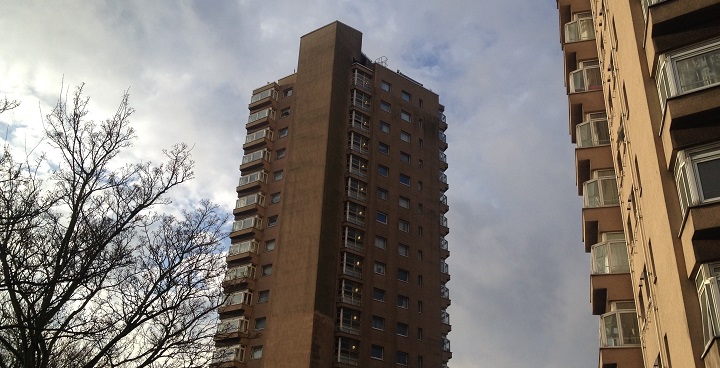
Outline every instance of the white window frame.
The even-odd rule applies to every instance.
[[[600,347],[615,347],[640,346],[641,339],[636,310],[632,301],[618,301],[611,303],[611,312],[601,315],[599,333],[600,331]],[[610,337],[607,331],[611,332]]]
[[[266,183],[267,181],[267,173],[265,170],[263,170],[255,172],[245,175],[241,176],[239,180],[239,186],[242,186],[250,184],[256,182],[260,181],[258,182]]]
[[[272,119],[276,118],[275,117],[275,110],[272,108],[267,108],[256,112],[249,115],[248,120],[248,124],[252,123],[261,119],[268,117]]]
[[[256,204],[260,206],[264,206],[265,202],[265,197],[263,192],[259,192],[238,198],[236,202],[236,208],[241,208],[252,205]]]
[[[231,244],[229,250],[228,255],[235,255],[245,253],[253,253],[258,254],[259,245],[258,241],[254,239],[248,240],[237,243]]]
[[[592,274],[605,274],[630,273],[629,260],[627,250],[627,246],[623,232],[612,232],[610,233],[603,233],[601,237],[602,241],[591,246]]]
[[[613,169],[608,169],[606,170],[597,170],[592,173],[594,178],[583,183],[583,192],[584,208],[594,208],[614,206],[619,206],[619,192],[617,186],[617,182]],[[597,189],[597,195],[592,196],[588,188],[593,186]]]
[[[689,208],[708,203],[714,203],[720,201],[720,194],[714,197],[710,197],[706,198],[706,192],[703,188],[703,184],[701,178],[701,171],[697,165],[706,163],[720,159],[720,143],[715,143],[690,149],[679,151],[677,155],[674,170],[676,185],[680,201],[681,210],[684,217],[687,213]]]
[[[272,99],[277,100],[278,94],[277,90],[274,89],[274,88],[270,88],[252,95],[250,103],[252,104],[261,100],[272,97]]]
[[[594,23],[591,12],[581,12],[573,14],[573,20],[565,24],[564,28],[565,34],[565,43],[577,42],[595,39]]]
[[[270,128],[264,128],[264,129],[251,133],[247,134],[246,137],[245,144],[251,143],[260,140],[264,138],[266,138],[272,142],[272,138],[273,132]]]
[[[710,41],[698,44],[679,50],[660,55],[658,59],[658,63],[656,75],[656,81],[661,105],[663,110],[667,99],[685,94],[720,85],[720,59],[717,65],[713,65],[714,68],[707,64],[707,60],[701,60],[705,63],[705,68],[701,70],[688,69],[688,71],[705,78],[696,82],[703,83],[695,87],[687,88],[683,88],[680,68],[677,64],[692,58],[715,52],[720,56],[720,39],[714,39]]]
[[[570,93],[577,93],[598,90],[602,90],[602,77],[598,59],[592,60],[582,61],[578,63],[578,68],[570,73],[568,82],[570,91]],[[582,85],[576,85],[574,75],[576,75],[581,73],[582,77],[580,80]],[[600,85],[589,84],[592,79],[597,79]],[[590,78],[590,76],[594,77],[596,78]]]
[[[720,277],[720,262],[701,264],[695,279],[696,289],[698,294],[703,332],[705,351],[709,348],[713,341],[720,336],[720,288],[718,280]]]
[[[605,113],[591,113],[586,115],[586,120],[576,126],[576,142],[577,148],[583,148],[610,145],[610,137],[608,121]],[[587,139],[583,139],[581,138],[587,135]],[[587,134],[583,134],[583,130],[587,132]]]

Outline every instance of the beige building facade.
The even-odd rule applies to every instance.
[[[361,52],[362,33],[337,21],[301,37],[297,72],[252,91],[237,200],[224,289],[227,301],[220,309],[213,367],[446,367],[451,355],[449,336],[450,329],[448,280],[447,199],[445,119],[438,95],[398,71],[389,70],[380,59],[373,61]]]
[[[635,367],[720,367],[720,290],[717,285],[720,272],[720,0],[557,0],[568,97],[570,137],[575,146],[578,192],[584,199],[582,217],[585,251],[591,254],[591,303],[593,313],[599,316],[599,368]]]

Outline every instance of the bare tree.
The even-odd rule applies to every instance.
[[[114,163],[121,151],[130,147],[135,136],[128,119],[133,112],[126,92],[114,116],[100,123],[86,120],[88,100],[79,86],[70,99],[61,97],[44,122],[46,137],[54,150],[35,160],[16,160],[6,146],[0,160],[0,367],[198,367],[206,365],[213,346],[214,312],[219,302],[221,274],[225,271],[219,250],[225,216],[211,203],[203,201],[194,209],[182,212],[180,218],[156,212],[158,205],[168,205],[168,190],[193,178],[193,163],[187,145],[180,144],[165,152],[167,161],[157,166],[147,163],[118,165]],[[51,167],[53,174],[41,175],[41,169]],[[5,100],[5,108],[13,108],[13,103]]]

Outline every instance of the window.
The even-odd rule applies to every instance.
[[[277,225],[278,217],[279,216],[276,215],[268,217],[268,222],[267,227],[273,227]]]
[[[423,340],[423,330],[422,328],[418,328],[417,331],[417,339],[421,341]]]
[[[251,96],[251,104],[264,99],[271,97],[274,99],[277,99],[277,91],[274,89],[270,88],[255,94]]]
[[[276,155],[276,159],[280,159],[284,158],[286,153],[286,149],[282,148],[284,149],[281,149],[277,150]]]
[[[378,186],[376,193],[378,198],[383,200],[387,200],[388,196],[388,192],[386,189],[380,188]]]
[[[384,302],[385,302],[385,290],[377,288],[374,288],[373,291],[373,299],[377,301]]]
[[[397,297],[397,306],[401,308],[408,309],[409,307],[409,299],[407,296],[399,295]]]
[[[267,264],[269,265],[264,265],[262,268],[262,276],[270,276],[272,273],[272,264]]]
[[[409,361],[409,357],[408,353],[400,351],[397,351],[396,356],[396,363],[399,365],[403,366],[407,366]]]
[[[284,118],[290,115],[290,109],[289,107],[281,110],[280,118]]]
[[[422,203],[418,203],[418,212],[419,214],[423,214],[424,210],[423,208],[423,204]]]
[[[707,349],[712,342],[716,337],[720,337],[720,322],[718,316],[720,316],[720,297],[720,290],[718,280],[720,273],[720,263],[716,263],[702,264],[695,279],[696,288],[698,293],[703,330],[704,342]]]
[[[418,313],[423,313],[423,303],[422,301],[418,301]]]
[[[265,251],[274,251],[276,246],[276,243],[274,239],[273,240],[269,240],[265,242]]]
[[[404,152],[400,152],[400,161],[406,164],[410,164],[411,158],[410,154]]]
[[[381,317],[372,315],[371,327],[374,329],[380,330],[384,330],[384,325],[385,319]]]
[[[407,122],[411,122],[411,116],[408,112],[402,111],[400,116],[402,120]]]
[[[398,254],[402,256],[407,257],[409,256],[409,246],[404,244],[399,244],[398,247]]]
[[[658,68],[656,80],[661,103],[664,107],[666,99],[675,96],[706,88],[720,84],[720,42],[716,39],[711,43],[706,43],[666,54],[660,55],[658,61]]]
[[[389,169],[386,167],[382,165],[378,165],[378,173],[380,176],[387,177],[389,176]]]
[[[422,261],[423,259],[423,252],[422,250],[418,250],[417,252],[417,256],[418,260]]]
[[[280,202],[281,196],[280,192],[271,194],[271,204],[275,204]]]
[[[418,139],[418,144],[421,149],[424,145],[424,143],[423,139],[419,138],[421,139]]]
[[[569,22],[565,24],[565,41],[566,43],[582,41],[595,39],[594,26],[591,12],[573,13],[573,21]]]
[[[278,131],[279,138],[282,138],[287,137],[288,133],[288,128],[283,128]]]
[[[287,88],[289,89],[285,89],[283,93],[284,97],[291,97],[293,93],[293,92],[292,88]]]
[[[578,62],[578,69],[571,72],[569,76],[570,93],[585,92],[595,90],[602,90],[602,81],[598,59],[586,61]]]
[[[410,181],[411,181],[410,177],[404,174],[400,174],[399,180],[400,178],[400,183],[408,186],[410,185]]]
[[[420,108],[423,108],[424,103],[423,99],[419,99],[419,103],[418,104]]]
[[[411,101],[411,94],[405,91],[402,91],[401,94],[402,99],[405,101]]]
[[[257,302],[259,303],[266,302],[269,300],[269,290],[258,291],[258,298]]]
[[[610,136],[606,114],[602,112],[600,113],[592,113],[586,114],[586,120],[576,126],[576,139],[578,148],[601,146],[610,144]]]
[[[381,346],[376,345],[372,345],[371,348],[371,358],[376,359],[382,360],[384,355],[384,348]]]
[[[593,274],[629,273],[630,271],[625,237],[623,232],[613,232],[611,233],[603,233],[601,237],[602,241],[596,244],[591,247],[592,265],[592,270]]]
[[[720,200],[720,144],[714,144],[686,150],[678,152],[674,169],[675,179],[683,215],[687,213],[688,208],[692,207],[705,203],[715,202]]]
[[[418,181],[417,188],[418,186],[418,191],[422,191],[423,187],[423,183],[422,181]]]
[[[583,191],[584,203],[584,208],[591,208],[607,206],[616,206],[619,204],[618,189],[614,172],[611,168],[610,170],[597,170],[593,172],[594,178],[585,182]]]
[[[410,143],[411,141],[411,134],[407,132],[403,131],[401,131],[400,135],[400,139],[403,141]]]
[[[390,112],[391,110],[391,104],[387,102],[383,101],[380,102],[380,107],[383,111]]]
[[[397,272],[397,277],[399,281],[405,282],[409,282],[409,271],[402,269],[398,269]]]
[[[396,328],[396,334],[402,336],[407,337],[409,333],[409,327],[407,324],[398,322]]]
[[[410,201],[408,198],[401,196],[399,198],[399,206],[405,208],[409,208],[410,206]]]
[[[418,237],[422,237],[423,235],[423,228],[422,226],[418,226],[417,231],[417,233]],[[420,211],[422,214],[422,208],[421,206],[421,211]]]
[[[388,123],[381,121],[380,120],[379,127],[380,131],[381,131],[385,133],[389,133],[390,131],[390,126]]]
[[[385,275],[386,269],[386,265],[383,263],[375,261],[373,269],[376,274]]]
[[[398,221],[399,230],[407,233],[409,232],[410,226],[409,222],[406,221],[401,219],[401,220]]]
[[[251,350],[250,359],[258,359],[262,358],[263,348],[263,346],[254,346],[256,347],[252,347]]]
[[[422,275],[418,275],[417,278],[418,286],[422,287],[423,285],[423,277]]]
[[[387,239],[383,237],[377,236],[375,238],[375,246],[381,249],[386,249],[387,245]]]
[[[380,86],[383,91],[390,92],[391,90],[391,84],[385,81],[381,81]]]
[[[376,216],[376,220],[381,223],[386,224],[387,224],[387,214],[383,213],[384,212],[377,211]]]
[[[624,302],[611,302],[611,312],[602,315],[600,321],[600,329],[601,347],[615,347],[635,345],[640,345],[640,337],[636,312],[634,302],[630,301]]]
[[[389,155],[390,151],[390,147],[386,144],[382,143],[379,143],[379,151],[384,154]]]
[[[283,170],[279,170],[274,172],[273,179],[274,181],[278,181],[283,179]]]
[[[256,318],[255,321],[255,330],[260,330],[265,329],[266,323],[266,317],[262,317],[260,318]]]

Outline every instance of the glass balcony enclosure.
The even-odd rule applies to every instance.
[[[372,80],[372,76],[369,74],[358,69],[353,69],[352,74],[352,79],[353,85],[372,91],[373,87]]]
[[[591,247],[592,265],[592,270],[593,274],[630,273],[629,262],[624,233],[620,232],[602,233],[602,242],[596,244]]]
[[[233,226],[233,232],[247,229],[252,228],[262,229],[262,217],[257,215],[255,216],[249,217],[234,221]]]
[[[240,344],[238,345],[229,346],[225,347],[217,348],[213,354],[212,364],[217,364],[227,362],[244,362],[244,359],[246,347],[245,345]]]
[[[450,323],[450,317],[448,312],[444,309],[442,310],[441,311],[441,323],[449,325]]]
[[[356,89],[352,89],[351,96],[352,105],[355,107],[365,111],[371,111],[371,96],[368,94],[363,92]]]
[[[351,177],[347,178],[346,190],[349,197],[362,201],[366,201],[367,184]]]
[[[341,272],[346,275],[352,276],[358,278],[362,278],[362,271],[363,257],[347,252],[342,252],[340,255],[340,264]]]
[[[245,145],[246,144],[250,143],[266,138],[269,140],[272,140],[272,131],[269,127],[264,129],[260,130],[246,135]]]
[[[695,280],[700,306],[701,317],[702,321],[705,350],[707,350],[716,337],[720,337],[720,322],[719,318],[720,314],[720,289],[718,281],[720,277],[720,263],[717,262],[701,265]]]
[[[446,163],[447,163],[447,155],[441,150],[439,150],[439,155],[438,157],[441,162]]]
[[[250,278],[254,278],[256,269],[255,265],[251,264],[247,264],[241,266],[230,268],[226,271],[225,281],[236,280],[234,279]]]
[[[441,237],[440,240],[440,249],[447,250],[448,250],[449,246],[448,240],[443,237]]]
[[[357,111],[352,110],[350,114],[350,126],[356,129],[360,130],[364,132],[370,132],[370,117]]]
[[[449,289],[446,285],[442,284],[440,288],[440,293],[441,297],[445,299],[449,299]]]
[[[585,208],[591,208],[609,206],[615,206],[619,205],[619,197],[616,179],[614,175],[614,170],[610,169],[611,170],[598,170],[594,172],[595,178],[584,183],[583,195]]]
[[[247,240],[239,243],[234,243],[230,245],[229,251],[228,255],[235,255],[245,253],[253,253],[258,254],[259,244],[255,239],[251,240]]]
[[[591,12],[584,12],[573,14],[573,20],[565,24],[565,41],[566,43],[582,41],[595,39],[594,25]]]
[[[578,62],[579,69],[575,70],[569,74],[570,93],[584,92],[594,90],[602,90],[602,82],[600,69],[598,60],[593,60],[589,61]]]
[[[345,217],[346,221],[353,223],[362,227],[365,223],[365,215],[366,211],[365,207],[360,205],[353,202],[346,202],[345,207]]]
[[[275,117],[275,110],[272,108],[268,108],[261,110],[250,115],[248,119],[248,123],[251,123],[264,118],[269,117],[272,119],[276,118]]]
[[[656,81],[661,103],[664,107],[665,99],[713,86],[720,85],[720,39],[716,39],[711,42],[693,46],[688,48],[659,56]]]
[[[239,186],[241,186],[260,181],[261,182],[266,183],[267,181],[267,172],[263,170],[259,171],[248,174],[240,177],[239,182]]]
[[[345,279],[340,280],[339,296],[341,302],[358,306],[361,305],[362,297],[362,287],[360,283]]]
[[[359,358],[359,341],[354,340],[346,337],[341,336],[337,338],[335,348],[335,357],[337,362],[353,366],[357,366]]]
[[[602,315],[600,319],[600,347],[607,347],[640,346],[640,337],[637,316],[635,309],[634,302],[628,301],[626,302],[613,302],[611,306],[611,312]]]
[[[222,306],[229,306],[242,304],[247,305],[252,305],[252,293],[246,290],[238,291],[239,292],[230,293],[225,300]]]
[[[361,231],[352,227],[346,226],[343,230],[343,238],[342,240],[345,247],[361,251],[363,250],[364,232]]]
[[[251,97],[251,104],[262,100],[268,98],[272,97],[272,99],[277,100],[278,94],[278,93],[275,89],[271,88],[270,88],[255,94]]]
[[[256,193],[241,197],[236,200],[236,208],[240,209],[241,208],[252,205],[257,204],[264,207],[264,202],[265,198],[264,194],[260,192]]]
[[[720,201],[720,144],[716,143],[710,145],[706,145],[678,152],[674,169],[675,178],[681,206],[682,214],[687,213],[688,208],[700,205],[706,203],[710,203]]]
[[[367,170],[368,164],[367,160],[366,160],[354,155],[350,155],[348,162],[348,172],[352,173],[361,177],[367,177]]]
[[[349,147],[353,150],[359,152],[363,154],[367,154],[368,150],[369,138],[355,132],[351,132],[348,139],[349,143]]]
[[[217,329],[217,334],[240,333],[247,333],[248,331],[249,320],[245,316],[237,318],[220,320]]]
[[[244,155],[242,158],[242,165],[256,161],[261,160],[269,161],[270,157],[270,151],[267,149],[262,149]]]
[[[607,119],[605,113],[594,113],[586,114],[586,120],[576,126],[576,139],[578,148],[583,148],[601,146],[610,144],[610,137]]]
[[[447,337],[448,336],[443,335],[441,339],[442,345],[442,351],[447,352],[451,352],[450,341]]]
[[[441,273],[448,274],[449,274],[449,265],[444,261],[446,260],[440,260],[440,269]]]
[[[360,327],[361,321],[360,316],[360,312],[356,310],[345,307],[338,308],[338,315],[336,323],[339,330],[346,333],[357,335],[359,335],[360,331]]]

